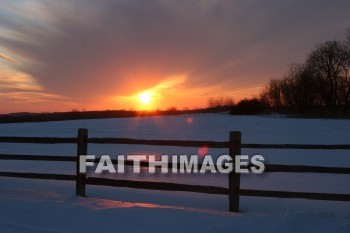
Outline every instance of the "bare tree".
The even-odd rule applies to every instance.
[[[227,97],[221,96],[217,97],[210,97],[208,100],[208,107],[211,108],[223,108],[232,107],[234,105],[234,101],[232,97],[226,96]]]
[[[324,102],[331,110],[336,111],[339,106],[344,103],[344,93],[348,93],[347,88],[348,90],[346,79],[348,75],[349,69],[349,53],[348,48],[344,43],[337,41],[329,41],[315,47],[315,48],[309,56],[306,63],[310,71],[317,80],[317,86],[321,96]]]
[[[319,105],[320,101],[319,100],[318,90],[315,87],[316,80],[314,78],[308,67],[304,64],[291,64],[287,73],[287,75],[284,80],[284,84],[282,90],[283,97],[288,105],[296,108],[300,113],[304,113],[307,109],[313,106]]]
[[[317,103],[317,97],[313,78],[306,66],[301,64],[291,64],[288,71],[283,79],[279,80],[270,80],[263,90],[260,95],[260,101],[266,105],[273,107],[287,107],[295,109],[302,113],[305,112],[308,107],[313,106]]]
[[[266,105],[268,106],[275,107],[281,107],[283,106],[283,102],[281,88],[281,80],[273,79],[271,79],[265,86],[263,90],[260,94],[260,101]]]

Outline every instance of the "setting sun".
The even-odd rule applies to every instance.
[[[143,105],[147,105],[151,103],[153,94],[151,91],[148,91],[144,92],[140,94],[139,93],[138,99]]]

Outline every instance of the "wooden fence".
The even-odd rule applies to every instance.
[[[228,188],[211,186],[156,182],[124,180],[90,177],[86,177],[86,174],[79,173],[79,155],[88,155],[88,144],[129,144],[148,145],[167,146],[190,147],[201,147],[204,145],[210,148],[229,148],[229,154],[234,162],[234,157],[240,155],[242,148],[283,149],[297,149],[346,150],[350,150],[350,145],[312,145],[290,144],[247,144],[241,143],[241,132],[230,132],[229,141],[220,142],[214,141],[190,141],[168,140],[151,140],[120,138],[88,138],[88,129],[78,129],[78,137],[72,138],[42,137],[0,137],[0,143],[27,143],[50,144],[77,144],[77,156],[14,155],[12,154],[0,154],[0,160],[15,160],[65,162],[76,162],[76,175],[54,174],[31,173],[11,172],[0,172],[0,176],[37,179],[70,180],[76,182],[76,195],[82,196],[86,196],[85,185],[96,185],[145,189],[173,191],[182,191],[203,193],[224,195],[228,195],[229,199],[229,211],[234,212],[239,212],[239,200],[240,196],[276,197],[283,198],[301,198],[321,200],[346,201],[350,201],[350,194],[313,193],[307,192],[273,191],[267,190],[240,189],[240,174],[233,172],[229,173],[229,177]],[[325,167],[313,166],[291,165],[265,164],[265,172],[311,173],[350,174],[350,167]],[[125,165],[129,166],[133,165],[133,161],[126,160]],[[139,164],[143,167],[150,165],[146,161]],[[168,163],[169,169],[174,164]],[[111,160],[115,164],[119,161]],[[180,168],[180,164],[177,164],[177,168]]]

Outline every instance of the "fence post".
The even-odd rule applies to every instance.
[[[77,149],[76,178],[76,195],[79,196],[85,197],[85,188],[86,174],[87,173],[83,174],[79,172],[80,168],[80,155],[87,155],[87,151],[88,143],[87,144],[88,136],[88,131],[89,130],[80,128],[78,131],[78,136]]]
[[[240,179],[240,175],[239,173],[235,173],[235,170],[233,166],[233,170],[229,173],[229,211],[232,212],[239,212],[239,199]],[[239,156],[241,153],[241,132],[239,131],[232,131],[230,132],[229,149],[229,154],[232,159],[234,166],[235,157]]]

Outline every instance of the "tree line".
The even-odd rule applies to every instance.
[[[340,110],[347,112],[350,104],[350,28],[347,32],[347,36],[345,41],[333,40],[316,45],[307,57],[304,63],[300,64],[294,63],[290,65],[288,70],[282,79],[271,79],[265,86],[259,96],[260,101],[266,106],[274,108],[287,108],[300,113],[304,113],[310,110],[318,108],[324,108],[332,112],[336,112]]]

